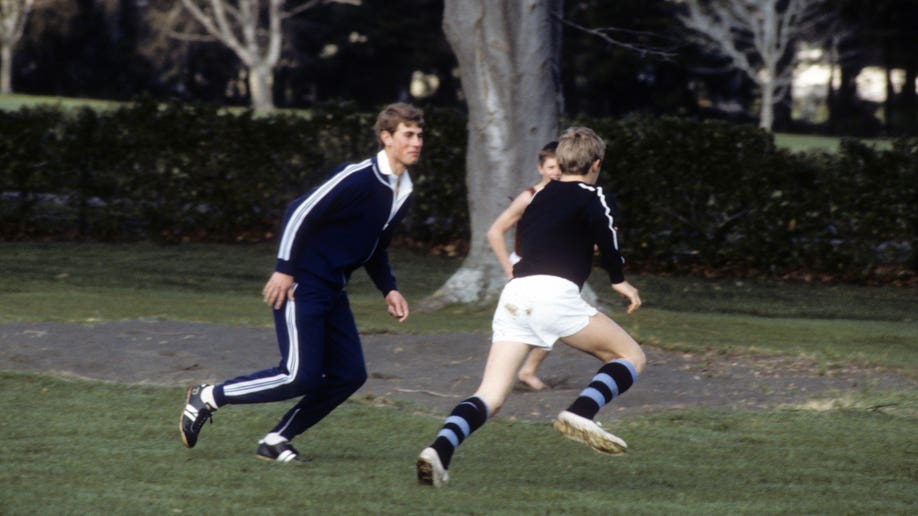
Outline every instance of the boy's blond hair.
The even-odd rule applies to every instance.
[[[586,127],[570,127],[563,132],[559,138],[555,156],[562,174],[583,175],[588,173],[593,163],[597,160],[602,160],[605,152],[605,143],[595,132]]]
[[[374,128],[379,144],[383,147],[383,143],[380,136],[384,130],[394,135],[400,122],[407,126],[413,124],[422,129],[424,124],[423,111],[419,108],[408,103],[398,102],[386,106],[378,115]]]

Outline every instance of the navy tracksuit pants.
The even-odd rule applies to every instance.
[[[218,405],[274,402],[300,397],[300,401],[284,415],[272,431],[290,439],[302,433],[322,419],[360,388],[368,378],[360,340],[346,293],[343,289],[331,287],[318,279],[304,281],[298,278],[293,301],[288,300],[280,310],[274,310],[275,326],[282,360],[277,366],[229,380],[214,388],[215,400]]]

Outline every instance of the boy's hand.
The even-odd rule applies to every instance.
[[[641,306],[642,302],[639,295],[638,290],[626,281],[620,283],[611,285],[614,290],[623,296],[629,299],[630,303],[626,313],[630,314],[637,310]]]
[[[263,298],[265,303],[272,306],[275,310],[279,310],[288,299],[293,300],[293,277],[284,273],[274,272],[263,289]]]
[[[408,304],[404,297],[396,290],[392,290],[386,295],[385,299],[388,306],[388,313],[392,316],[398,319],[400,323],[405,321],[409,314]]]

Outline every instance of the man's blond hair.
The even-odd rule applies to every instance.
[[[593,163],[597,160],[602,160],[605,152],[605,143],[594,131],[586,127],[570,127],[563,132],[559,138],[555,156],[562,174],[583,175],[588,173]]]

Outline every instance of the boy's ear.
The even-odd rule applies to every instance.
[[[592,164],[590,170],[591,172],[598,171],[600,170],[602,160],[600,159],[596,159]]]

